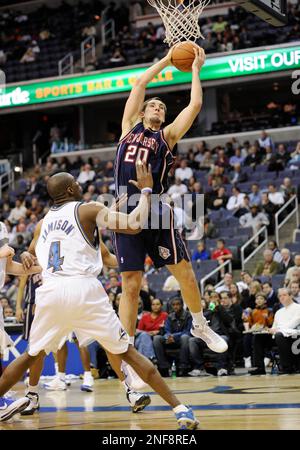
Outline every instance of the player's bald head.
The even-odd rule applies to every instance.
[[[74,177],[70,174],[65,172],[61,172],[53,175],[50,177],[47,183],[47,190],[49,195],[54,202],[56,202],[59,200],[67,199],[74,196],[78,198],[78,192],[80,189],[75,181]],[[75,188],[78,187],[78,189]]]

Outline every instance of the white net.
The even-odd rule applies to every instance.
[[[148,0],[148,3],[156,9],[161,17],[166,30],[166,36],[165,41],[170,46],[171,46],[181,41],[195,41],[201,37],[202,39],[203,37],[200,30],[199,21],[199,17],[205,7],[209,4],[210,0]]]

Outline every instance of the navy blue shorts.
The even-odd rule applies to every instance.
[[[130,235],[119,233],[113,233],[113,243],[119,266],[121,272],[132,271],[144,271],[145,256],[149,255],[153,262],[156,268],[160,268],[166,265],[173,265],[178,263],[184,259],[189,262],[190,260],[187,249],[179,231],[174,228],[174,223],[172,220],[169,229],[144,229],[138,234],[134,235]]]

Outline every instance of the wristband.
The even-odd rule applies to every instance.
[[[147,193],[152,194],[152,188],[146,187],[147,188],[143,188],[141,191],[142,194],[149,194]]]

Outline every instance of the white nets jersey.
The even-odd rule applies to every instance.
[[[43,280],[65,277],[72,277],[76,278],[90,276],[97,277],[101,271],[103,266],[101,254],[100,250],[93,245],[85,234],[81,226],[78,215],[78,209],[81,204],[80,202],[70,202],[58,207],[52,207],[43,220],[40,235],[36,247],[36,255],[42,268],[42,274]]]
[[[0,249],[3,245],[8,244],[9,241],[7,229],[4,223],[0,221]],[[0,258],[0,289],[2,288],[5,282],[6,268],[7,258]]]

